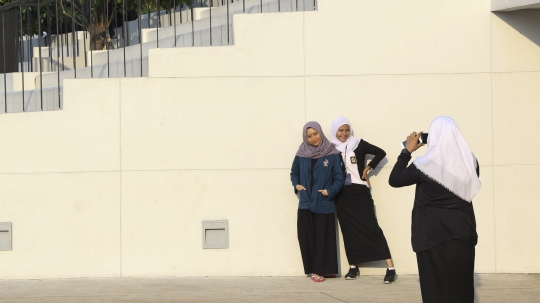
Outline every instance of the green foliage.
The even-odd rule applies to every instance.
[[[145,14],[158,10],[167,10],[176,4],[177,8],[187,4],[188,8],[192,2],[191,0],[159,0],[159,8],[157,0],[117,0],[90,0],[92,8],[90,11],[87,0],[57,0],[50,3],[40,5],[39,11],[37,6],[29,6],[30,3],[37,3],[39,0],[32,0],[22,5],[21,6],[22,26],[23,34],[35,35],[39,33],[38,24],[41,28],[41,32],[46,32],[50,35],[57,33],[67,33],[72,31],[72,29],[87,31],[90,35],[92,49],[102,49],[106,31],[109,25],[113,20],[113,16],[117,16],[123,12],[125,4],[126,11],[133,10],[139,15]],[[0,6],[5,5],[18,0],[0,0]],[[50,33],[48,30],[48,23],[51,27]],[[114,4],[107,5],[110,1]],[[41,0],[42,3],[48,0]],[[139,14],[139,7],[142,9]]]
[[[39,11],[39,17],[42,31],[46,31],[47,27],[47,20],[52,23],[52,31],[55,32],[57,19],[61,28],[65,21],[68,21],[68,29],[70,32],[73,20],[77,27],[90,31],[90,27],[94,27],[97,24],[102,27],[106,28],[111,20],[105,16],[108,1],[115,1],[113,0],[91,0],[92,4],[92,10],[90,15],[84,8],[85,0],[59,0],[46,4],[42,5]],[[38,18],[38,8],[34,6],[21,6],[23,29],[23,33],[27,35],[28,21],[28,10],[30,13],[31,26],[30,34],[38,34],[38,24],[36,21]],[[139,14],[139,0],[116,0],[116,11],[120,13],[124,10],[123,6],[126,5],[126,11],[133,10]],[[185,5],[190,6],[192,0],[159,0],[159,10],[168,9],[173,6],[173,2],[177,6]],[[156,0],[140,0],[141,14],[147,14],[149,9],[152,13],[158,9]],[[14,2],[17,0],[0,0],[0,6]],[[50,9],[47,13],[47,5]],[[108,15],[112,15],[111,11]],[[34,0],[33,3],[38,3]]]

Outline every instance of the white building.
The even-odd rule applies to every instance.
[[[540,246],[534,235],[540,227],[540,205],[537,191],[540,145],[540,10],[539,1],[455,0],[379,1],[357,0],[318,0],[317,11],[242,15],[233,15],[234,46],[152,49],[148,56],[148,77],[113,79],[76,79],[64,81],[63,110],[0,115],[0,135],[0,222],[12,222],[12,251],[0,251],[0,278],[126,277],[141,276],[294,276],[304,274],[296,236],[297,200],[289,180],[290,166],[300,141],[303,123],[316,119],[327,131],[334,116],[347,115],[360,137],[386,150],[387,157],[374,172],[371,179],[378,220],[387,238],[399,274],[417,274],[415,257],[410,244],[410,216],[415,188],[392,189],[387,180],[400,149],[399,143],[412,131],[427,130],[434,116],[453,116],[480,162],[482,189],[474,200],[479,238],[476,253],[476,273],[539,273],[540,261],[536,256]],[[228,220],[229,247],[225,249],[203,249],[202,220]],[[373,263],[362,274],[383,274],[383,263]],[[341,268],[346,269],[346,259],[341,242]]]

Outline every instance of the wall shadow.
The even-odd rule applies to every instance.
[[[387,157],[386,157],[382,159],[377,167],[372,169],[369,173],[369,175],[370,177],[375,176],[377,176],[380,172],[382,168],[387,165],[389,161],[388,161]],[[366,159],[364,161],[364,165],[365,167],[368,163],[368,160],[372,161],[371,160],[375,157],[372,155],[366,155]]]
[[[370,262],[360,263],[356,265],[361,269],[362,268],[387,268],[386,262],[384,260],[381,260],[377,261]]]
[[[494,14],[513,28],[521,34],[540,47],[540,9],[531,9],[529,10],[520,10],[508,12],[492,12]]]
[[[474,293],[474,303],[479,303],[480,301],[479,296],[478,298],[477,288],[482,285],[481,280],[481,276],[479,274],[475,273],[474,274],[474,282],[475,286]]]

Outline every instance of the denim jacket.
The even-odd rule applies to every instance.
[[[342,171],[342,162],[339,154],[333,154],[317,159],[313,172],[314,179],[313,188],[311,188],[311,159],[296,156],[293,162],[290,175],[292,184],[295,192],[299,198],[299,209],[309,210],[316,214],[327,214],[334,213],[334,204],[336,196],[341,190],[344,183],[344,179]],[[295,187],[300,183],[306,190],[297,191]],[[325,196],[317,190],[327,189],[328,196]]]

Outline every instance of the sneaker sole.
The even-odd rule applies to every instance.
[[[394,279],[395,280],[391,282],[387,281],[384,281],[384,284],[394,284],[397,279],[397,274]]]
[[[355,275],[357,276],[351,277],[347,277],[346,275],[345,279],[348,280],[354,280],[360,276],[360,274]]]

